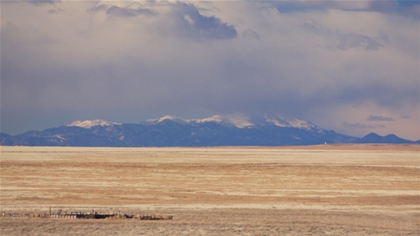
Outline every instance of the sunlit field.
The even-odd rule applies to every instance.
[[[420,145],[393,146],[379,145],[323,145],[304,147],[236,147],[214,148],[87,148],[65,147],[1,147],[1,213],[44,213],[53,210],[73,211],[128,212],[135,214],[171,214],[174,219],[165,221],[61,219],[41,218],[1,217],[0,227],[2,235],[35,235],[39,234],[92,235],[312,235],[326,234],[337,235],[420,235]]]

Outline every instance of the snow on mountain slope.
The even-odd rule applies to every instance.
[[[219,115],[201,119],[183,119],[173,116],[166,116],[156,119],[152,119],[136,124],[124,124],[109,122],[102,120],[95,120],[75,121],[68,125],[47,129],[43,131],[30,131],[14,136],[1,133],[0,138],[0,145],[51,146],[92,146],[125,147],[204,146],[270,146],[311,145],[329,143],[416,143],[393,135],[382,136],[375,134],[370,134],[363,138],[352,137],[323,129],[307,121],[293,117],[270,113],[255,113],[248,116],[236,113],[237,114]],[[85,128],[83,129],[67,128],[71,126]]]
[[[227,126],[237,126],[231,120],[226,117],[220,115],[216,115],[211,117],[200,119],[192,119],[188,121],[191,123],[200,123],[200,124],[204,123],[213,122],[219,124],[221,124]]]
[[[122,123],[110,122],[102,120],[97,119],[95,120],[91,120],[79,121],[81,120],[75,121],[67,125],[68,126],[75,126],[83,128],[89,129],[95,126],[106,126],[119,125]]]
[[[153,119],[149,119],[145,121],[141,122],[141,124],[146,125],[151,125],[158,124],[165,121],[169,120],[181,124],[189,124],[196,123],[203,124],[208,122],[212,122],[226,126],[231,126],[239,128],[252,127],[260,125],[265,125],[269,124],[281,127],[299,128],[302,129],[322,131],[322,129],[311,123],[304,120],[299,119],[292,117],[287,117],[272,113],[267,113],[259,114],[252,116],[247,116],[242,114],[234,113],[236,114],[220,115],[216,115],[211,117],[199,119],[183,119],[179,117],[175,116],[167,115],[160,118]],[[103,120],[95,119],[97,120],[93,120],[75,121],[66,126],[75,126],[84,128],[88,129],[95,126],[105,126],[120,125],[121,123],[110,122]]]
[[[298,118],[285,116],[273,113],[264,113],[263,116],[266,122],[271,123],[277,126],[282,127],[289,127],[305,129],[312,129],[319,130],[320,128],[313,124],[307,121],[299,119]]]
[[[239,128],[242,128],[254,126],[254,123],[250,122],[250,118],[247,116],[241,114],[235,113],[237,114],[230,114],[226,116],[227,119],[231,121],[232,124]]]
[[[141,124],[147,125],[151,125],[160,123],[167,120],[170,120],[177,123],[184,124],[198,123],[201,124],[209,122],[213,122],[219,124],[227,126],[233,126],[239,128],[251,127],[259,125],[264,125],[271,124],[280,127],[285,127],[316,130],[321,131],[322,129],[311,123],[304,120],[299,119],[292,117],[288,117],[273,113],[267,113],[257,114],[252,116],[248,116],[237,113],[232,114],[224,115],[217,115],[210,117],[199,119],[184,119],[174,116],[169,116],[169,115],[159,118],[146,120]]]
[[[167,115],[160,118],[153,119],[149,119],[143,122],[142,123],[142,124],[149,125],[157,124],[167,120],[171,120],[172,121],[180,124],[184,124],[188,123],[188,120],[185,120],[181,118],[175,116]]]
[[[227,122],[232,123],[227,119],[225,118],[227,117],[223,117],[219,115],[216,115],[211,117],[199,119],[193,119],[189,120],[190,122],[203,123],[210,122],[214,122],[218,123]]]

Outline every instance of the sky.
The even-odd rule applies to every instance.
[[[75,1],[57,0],[8,1],[1,0],[1,131],[12,135],[31,130],[41,130],[68,124],[75,120],[96,119],[125,123],[138,123],[147,119],[173,115],[187,119],[208,117],[217,114],[253,114],[264,112],[283,114],[307,120],[325,129],[358,137],[374,132],[383,135],[392,133],[410,140],[420,140],[420,1],[371,0],[351,1],[171,1]]]

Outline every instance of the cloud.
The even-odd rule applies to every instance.
[[[60,12],[60,10],[56,9],[52,9],[48,10],[48,13],[51,14],[56,14]]]
[[[22,0],[20,1],[31,3],[29,4],[38,5],[53,4],[55,4],[61,2],[61,0]]]
[[[416,5],[407,7],[404,7],[402,11],[405,13],[409,16],[410,16],[414,18],[420,19],[420,4]]]
[[[380,1],[376,0],[369,0],[347,1],[338,0],[320,1],[312,1],[305,1],[275,1],[276,9],[281,13],[290,13],[306,11],[316,11],[332,9],[336,9],[350,11],[389,11],[394,8],[398,7],[398,2],[391,0],[384,0]]]
[[[138,7],[134,8],[130,7],[131,6],[125,7],[121,7],[113,5],[109,6],[102,4],[99,5],[88,9],[87,12],[94,13],[105,11],[107,15],[115,16],[120,17],[135,17],[141,15],[154,15],[158,14],[157,12],[147,8]]]
[[[116,6],[111,6],[111,7],[107,9],[106,14],[111,15],[125,17],[134,17],[140,15],[154,15],[157,13],[149,9],[145,8],[130,9],[118,7]]]
[[[374,39],[370,37],[364,35],[353,33],[352,33],[345,35],[341,35],[339,38],[339,42],[336,47],[341,50],[347,50],[353,48],[360,48],[366,50],[373,50],[375,51],[382,47],[384,47],[384,45],[379,42],[379,40]]]
[[[92,13],[103,12],[108,11],[106,10],[110,7],[106,4],[97,4],[96,6],[88,8],[86,11],[88,13]]]
[[[397,14],[407,17],[411,17],[420,19],[420,5],[419,1],[413,0],[359,0],[355,1],[337,0],[330,0],[326,1],[312,0],[294,1],[290,0],[282,1],[270,1],[269,5],[274,6],[280,14],[293,14],[306,12],[338,10],[345,11],[358,11],[375,12]]]
[[[201,14],[195,5],[191,3],[186,3],[178,2],[173,5],[171,14],[172,18],[176,25],[178,29],[183,35],[200,40],[205,39],[231,39],[237,37],[237,32],[234,26],[228,24],[223,22],[218,18],[214,16],[206,16]]]
[[[245,29],[242,35],[242,36],[248,39],[255,39],[260,40],[260,36],[256,31],[249,29]]]
[[[198,8],[192,3],[184,3],[178,1],[174,3],[168,2],[162,2],[158,3],[152,2],[147,2],[142,5],[135,3],[127,2],[129,3],[117,3],[120,5],[110,5],[107,3],[99,3],[87,10],[88,13],[98,13],[105,12],[107,16],[127,17],[131,18],[140,15],[158,15],[161,10],[161,17],[152,23],[154,28],[163,36],[176,35],[180,37],[188,38],[197,41],[228,39],[232,39],[237,37],[237,32],[234,26],[223,22],[220,18],[215,17],[214,15],[208,16],[201,14],[200,11],[209,12],[209,10],[205,8]]]
[[[395,120],[379,130],[418,140],[418,110],[420,106],[418,80],[419,47],[418,20],[404,15],[364,10],[342,10],[302,11],[291,14],[279,14],[275,7],[267,2],[241,1],[190,2],[108,2],[64,1],[59,4],[62,14],[48,14],[45,7],[35,7],[30,4],[2,4],[1,108],[3,131],[47,128],[52,124],[65,124],[75,120],[97,118],[122,122],[134,122],[169,114],[187,118],[205,117],[219,113],[253,113],[263,111],[287,114],[312,121],[322,127],[363,136],[369,128],[352,129],[350,124],[376,129],[375,122],[365,120],[372,114],[386,114]],[[157,14],[150,16],[138,9],[148,9]]]
[[[373,125],[361,123],[344,123],[341,125],[348,127],[346,128],[359,129],[372,129],[381,128],[385,128],[385,126],[383,125]]]
[[[301,25],[303,29],[320,36],[333,39],[333,47],[330,45],[324,45],[328,48],[334,50],[336,49],[346,51],[344,50],[356,49],[365,50],[370,51],[368,50],[376,51],[382,48],[384,48],[387,43],[389,43],[389,36],[382,32],[377,32],[375,36],[369,36],[364,34],[353,32],[342,32],[341,30],[324,27],[317,25],[313,23],[305,23]]]
[[[393,121],[395,120],[391,117],[381,116],[370,115],[367,119],[369,121]]]

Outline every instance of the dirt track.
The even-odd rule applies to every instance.
[[[309,147],[253,148],[89,148],[1,147],[1,212],[47,212],[48,208],[70,210],[124,211],[134,213],[172,214],[175,218],[169,221],[97,220],[57,219],[1,218],[1,235],[73,234],[108,235],[273,235],[329,234],[334,235],[371,235],[420,234],[420,146],[347,145]]]

